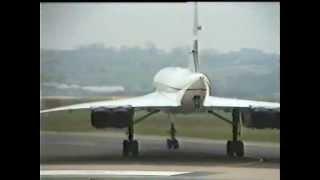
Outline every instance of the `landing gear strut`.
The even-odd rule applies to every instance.
[[[179,147],[179,143],[177,139],[175,138],[176,130],[174,126],[174,123],[171,123],[170,131],[171,139],[167,139],[167,148],[170,149],[178,149]]]
[[[169,139],[167,139],[167,149],[178,149],[179,147],[179,143],[177,139],[175,138],[176,132],[175,125],[174,127],[174,122],[172,120],[170,115],[168,115],[170,120],[171,120],[170,127],[170,134],[171,138]]]
[[[231,157],[237,156],[239,157],[243,157],[244,155],[244,145],[242,141],[238,139],[238,135],[239,137],[241,132],[240,129],[240,110],[238,109],[233,109],[232,112],[232,130],[233,136],[232,141],[227,141],[227,155]]]
[[[128,130],[128,140],[124,140],[123,143],[123,153],[122,153],[124,157],[126,157],[130,155],[130,153],[133,157],[137,157],[139,154],[139,148],[138,141],[136,140],[134,140],[134,126],[133,128],[134,123],[133,120],[131,120],[129,121]]]

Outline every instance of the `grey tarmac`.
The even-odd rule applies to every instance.
[[[122,142],[126,137],[125,133],[121,132],[76,133],[46,132],[40,132],[40,170],[82,170],[86,171],[95,170],[101,170],[116,171],[120,170],[127,171],[174,171],[189,172],[184,174],[164,177],[142,176],[89,176],[87,177],[63,176],[63,179],[86,179],[90,178],[101,179],[195,179],[280,179],[280,145],[271,143],[261,143],[245,142],[245,158],[231,158],[226,156],[226,141],[201,139],[195,138],[187,138],[177,137],[180,144],[180,149],[176,150],[166,150],[166,137],[135,135],[135,139],[139,141],[140,156],[136,158],[126,158],[122,157]],[[52,177],[41,176],[41,179],[52,179]],[[61,176],[56,176],[56,178],[61,178]]]

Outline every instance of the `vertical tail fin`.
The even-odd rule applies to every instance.
[[[196,40],[198,39],[194,40],[193,51],[192,49],[194,64],[194,70],[195,72],[199,72],[199,65],[198,50],[198,40]]]
[[[198,15],[197,2],[195,2],[194,7],[194,21],[193,32],[194,40],[192,54],[193,52],[194,67],[194,71],[197,72],[199,71],[199,65],[198,48],[198,31],[202,30],[201,29],[201,26],[199,26],[198,21]]]

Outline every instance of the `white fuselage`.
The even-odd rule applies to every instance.
[[[203,105],[204,99],[205,101],[206,96],[210,95],[211,91],[211,85],[210,81],[206,75],[202,73],[193,72],[188,69],[177,67],[169,67],[161,70],[155,75],[154,79],[153,84],[157,91],[161,92],[174,93],[172,92],[180,93],[179,100],[181,104],[182,110],[184,113],[193,112],[199,110]]]

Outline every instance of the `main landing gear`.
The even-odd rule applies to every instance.
[[[232,130],[233,136],[232,141],[227,141],[227,155],[231,157],[237,156],[238,157],[243,157],[244,155],[244,145],[243,141],[239,140],[239,137],[241,133],[241,130],[239,126],[241,125],[240,118],[240,110],[238,109],[233,109],[232,112]]]
[[[134,156],[132,157],[137,157],[139,154],[139,148],[138,141],[136,140],[134,140],[134,124],[136,124],[142,121],[152,115],[161,111],[157,110],[154,110],[152,111],[151,111],[147,114],[139,118],[134,121],[133,119],[130,119],[128,125],[128,140],[124,140],[123,143],[123,151],[122,153],[124,157],[126,157],[130,155]]]
[[[177,139],[175,138],[176,132],[176,131],[173,120],[171,118],[170,114],[168,115],[171,122],[170,125],[170,134],[171,138],[169,139],[167,139],[167,149],[179,149],[179,143]]]
[[[128,140],[124,140],[123,143],[123,151],[122,153],[124,157],[126,157],[130,155],[134,156],[132,157],[137,157],[139,154],[139,148],[138,141],[136,140],[134,140],[134,131],[133,124],[134,126],[133,120],[131,120],[129,121],[128,130]]]

